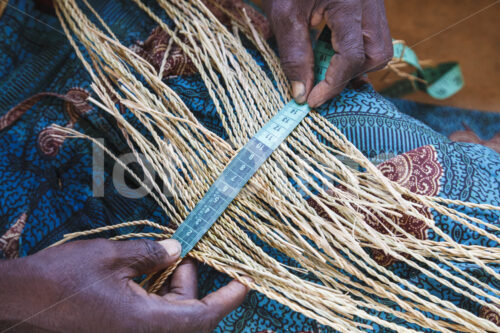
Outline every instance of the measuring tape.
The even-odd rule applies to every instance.
[[[407,79],[400,80],[379,92],[383,95],[390,97],[399,97],[408,94],[417,90],[423,91],[435,99],[446,99],[461,90],[464,84],[463,76],[459,64],[454,62],[441,63],[434,67],[430,67],[422,68],[414,51],[407,46],[401,43],[396,43],[393,45],[394,53],[394,58],[398,58],[417,69],[412,75],[423,80],[427,83],[417,81],[413,82]]]
[[[181,258],[185,256],[197,243],[216,221],[245,185],[272,153],[288,136],[311,110],[307,104],[299,105],[295,101],[291,101],[258,131],[226,167],[204,196],[174,233],[172,237],[180,242],[182,246]],[[335,53],[332,49],[328,30],[324,29],[315,46],[315,78],[317,82],[324,79],[331,58]]]
[[[196,244],[215,222],[244,186],[273,152],[285,139],[309,112],[310,108],[307,104],[299,105],[295,101],[290,102],[260,130],[250,140],[227,166],[208,191],[174,233],[173,238],[178,240],[182,246],[181,258],[185,256]]]

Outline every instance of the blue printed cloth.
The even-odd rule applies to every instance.
[[[103,138],[107,146],[117,155],[128,153],[128,148],[112,120],[94,108],[87,109],[76,103],[52,96],[43,96],[32,106],[8,110],[41,92],[55,92],[63,96],[85,94],[91,81],[66,39],[56,18],[36,9],[31,1],[11,0],[6,10],[0,20],[0,62],[4,65],[0,69],[0,206],[0,254],[4,257],[26,256],[34,253],[61,239],[64,234],[139,219],[148,219],[167,226],[169,220],[151,198],[131,199],[119,195],[109,175],[109,160],[104,165],[104,196],[93,196],[92,177],[93,152],[90,142],[71,138],[59,143],[51,134],[51,124],[70,126],[93,137]],[[395,100],[398,107],[375,92],[371,86],[366,85],[358,89],[348,88],[338,97],[322,106],[318,111],[336,126],[367,156],[377,163],[387,176],[403,184],[407,181],[401,174],[390,173],[394,165],[403,165],[410,175],[419,175],[423,166],[433,171],[417,178],[425,187],[414,189],[425,194],[500,206],[500,154],[479,144],[451,142],[447,137],[453,130],[436,125],[443,121],[437,110],[424,119],[418,112],[419,105]],[[241,307],[229,315],[217,328],[216,332],[253,332],[266,331],[285,332],[318,331],[320,325],[257,292],[251,292]],[[146,40],[155,25],[129,2],[117,1],[94,1],[94,6],[126,46],[141,40]],[[167,82],[206,127],[224,138],[224,132],[212,102],[199,74],[170,77]],[[500,321],[497,314],[476,304],[380,253],[373,253],[377,260],[416,285],[425,288],[433,294],[481,316]],[[490,240],[453,221],[434,212],[430,213],[444,234],[463,244],[497,246]],[[200,290],[203,295],[228,282],[226,276],[204,266],[200,269]],[[464,212],[493,224],[499,225],[499,213],[462,208]],[[443,238],[415,221],[411,221],[415,236],[438,241]],[[462,268],[498,289],[498,282],[480,268],[471,265]],[[248,49],[260,65],[265,66],[257,53],[249,44]],[[428,122],[429,126],[397,109],[404,109]],[[487,134],[497,130],[494,123],[481,128]],[[125,233],[143,231],[141,226],[119,231]],[[117,230],[100,236],[109,237],[117,234]],[[468,118],[473,123],[482,118]],[[453,131],[459,130],[461,125],[457,124]],[[322,331],[332,331],[322,326]]]

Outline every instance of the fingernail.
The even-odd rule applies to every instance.
[[[292,91],[293,97],[296,102],[300,104],[302,104],[306,101],[305,90],[305,84],[300,81],[293,81],[291,82],[292,86]]]
[[[182,247],[180,243],[177,240],[173,239],[167,239],[159,242],[165,249],[168,255],[171,256],[177,256],[180,254]]]

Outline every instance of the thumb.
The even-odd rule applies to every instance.
[[[130,276],[134,277],[155,272],[166,268],[173,264],[178,259],[181,252],[181,245],[177,240],[169,239],[157,242],[147,239],[138,239],[140,240],[119,241],[117,245],[117,263],[120,267],[130,271]]]

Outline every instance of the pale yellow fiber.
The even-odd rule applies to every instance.
[[[384,312],[424,328],[447,332],[471,332],[500,331],[495,324],[434,295],[395,274],[375,261],[366,249],[378,249],[456,292],[483,306],[500,306],[499,291],[460,268],[457,263],[475,264],[498,280],[498,274],[489,266],[500,259],[500,249],[496,247],[470,246],[457,243],[436,226],[433,220],[422,213],[422,208],[433,209],[491,240],[498,241],[498,228],[449,207],[453,205],[481,209],[499,210],[499,207],[417,195],[389,180],[333,125],[313,110],[309,115],[261,168],[189,255],[205,263],[294,310],[342,332],[354,332],[372,328],[355,320],[362,320],[401,332],[413,332],[400,324],[375,315],[373,311]],[[172,220],[168,228],[148,221],[135,221],[66,236],[62,241],[126,226],[145,224],[158,231],[120,235],[114,239],[139,237],[166,238],[180,224],[239,150],[290,98],[289,87],[277,58],[249,22],[232,22],[233,31],[241,31],[253,42],[271,69],[277,88],[242,45],[241,40],[218,21],[201,1],[158,0],[161,9],[173,20],[175,28],[171,28],[140,0],[132,0],[130,5],[146,12],[192,60],[201,76],[229,138],[226,142],[204,128],[175,92],[161,80],[162,65],[159,73],[148,63],[120,43],[102,19],[92,20],[84,14],[87,2],[79,6],[77,0],[58,0],[56,11],[66,35],[91,77],[94,96],[91,102],[102,111],[113,116],[134,154],[144,156],[171,195],[167,196],[158,185],[154,185],[151,196]],[[419,219],[444,241],[419,240],[396,224],[395,218],[405,214]],[[269,255],[250,237],[248,232],[270,247],[293,259],[299,266],[290,268]],[[151,136],[146,136],[129,123],[117,106],[117,101],[134,114]],[[366,216],[382,221],[401,236],[380,233],[364,220]],[[321,216],[304,200],[304,193],[318,204],[324,212]],[[361,172],[342,162],[345,156],[367,171]],[[59,128],[66,135],[94,140],[72,130]],[[159,289],[168,272],[160,280],[149,284],[151,292]],[[306,272],[319,283],[302,278]],[[80,52],[78,45],[85,47],[88,57]],[[441,319],[427,317],[423,312],[429,312]],[[324,141],[319,141],[313,132],[320,134]],[[146,171],[146,178],[153,180],[153,176]],[[249,275],[253,282],[240,278]],[[293,186],[290,180],[295,180],[299,186]]]

